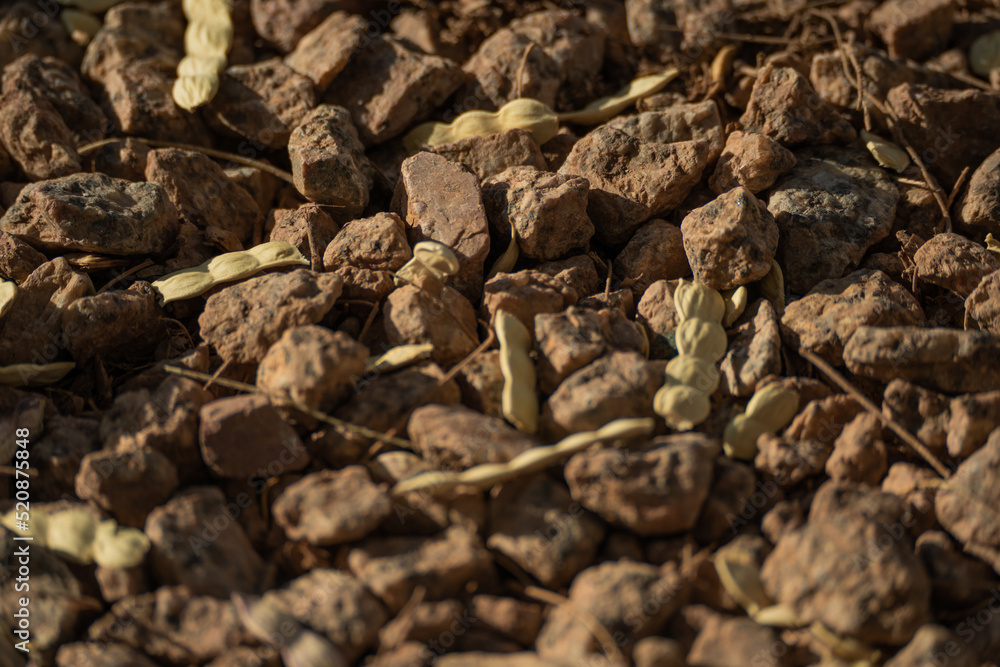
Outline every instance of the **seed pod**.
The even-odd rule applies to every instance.
[[[665,371],[667,378],[668,384],[681,384],[694,388],[707,395],[711,395],[717,389],[720,379],[720,374],[714,363],[706,358],[694,356],[680,355],[670,360],[667,365]]]
[[[501,309],[496,312],[495,327],[500,349],[500,366],[504,381],[501,396],[501,411],[505,419],[522,432],[533,434],[538,427],[539,405],[536,388],[536,375],[535,368],[530,356],[532,341],[530,333],[521,321],[506,311]]]
[[[771,383],[757,391],[748,403],[745,413],[734,416],[724,431],[723,448],[726,454],[731,457],[750,461],[757,453],[757,440],[763,433],[773,433],[785,427],[797,413],[800,400],[799,394],[794,390],[785,388],[776,383]]]
[[[892,169],[901,173],[910,163],[910,158],[908,153],[897,145],[869,132],[863,129],[860,133],[861,139],[866,142],[866,147],[876,160],[880,166]]]
[[[540,146],[558,133],[559,118],[553,110],[540,101],[528,98],[518,98],[507,103],[495,112],[476,110],[461,114],[450,124],[435,122],[422,123],[403,138],[404,147],[411,152],[417,152],[423,145],[433,146],[448,143],[475,136],[484,136],[512,129],[522,129],[528,131]]]
[[[0,386],[43,386],[53,384],[60,381],[77,365],[73,362],[58,362],[47,364],[36,364],[24,363],[0,367]]]
[[[679,354],[701,357],[714,362],[722,358],[725,354],[728,343],[726,332],[719,323],[699,318],[683,320],[677,328],[675,340]]]
[[[224,0],[184,0],[182,7],[188,23],[184,36],[185,56],[178,65],[177,77],[172,90],[172,96],[177,105],[189,112],[211,101],[217,92],[219,84],[219,75],[226,67],[226,55],[231,47],[233,38],[233,26],[228,3]]]
[[[106,520],[98,523],[95,535],[93,550],[93,560],[97,565],[108,568],[123,568],[134,567],[140,565],[150,548],[150,542],[148,538],[142,531],[132,528],[118,526],[114,520]]]
[[[436,297],[443,290],[445,278],[458,272],[459,266],[458,258],[448,246],[435,241],[423,241],[416,244],[413,249],[413,257],[402,267],[396,273],[396,281],[397,286],[405,281],[416,284]]]
[[[757,455],[757,438],[768,431],[767,426],[759,421],[745,414],[737,414],[730,421],[723,434],[723,449],[726,455],[736,459],[745,460],[751,460]]]
[[[0,319],[11,309],[18,290],[17,284],[14,281],[0,280]]]
[[[785,289],[782,270],[776,260],[772,260],[772,267],[768,274],[764,276],[759,283],[760,290],[764,297],[770,301],[776,312],[779,317],[783,314],[786,302],[785,299]]]
[[[760,565],[750,548],[741,548],[738,542],[733,542],[717,552],[714,558],[714,567],[723,586],[732,598],[752,617],[760,610],[771,606],[772,602],[764,590],[760,577]]]
[[[377,357],[369,357],[366,361],[365,368],[366,372],[382,373],[405,367],[430,356],[434,349],[433,344],[427,343],[419,344],[405,344],[394,347]]]
[[[97,521],[91,512],[79,506],[51,513],[32,512],[28,530],[22,530],[15,519],[16,512],[12,511],[0,518],[0,524],[20,535],[32,537],[34,544],[46,548],[71,561],[82,564],[96,563],[101,566],[127,568],[141,564],[150,548],[150,542],[143,532],[134,528],[121,527],[113,520]]]
[[[682,385],[663,386],[655,393],[653,403],[654,411],[661,415],[670,426],[680,431],[689,430],[706,419],[710,415],[711,407],[710,396],[690,386]]]
[[[726,312],[725,302],[719,293],[699,283],[679,280],[673,295],[674,304],[680,319],[684,320],[697,318],[720,323]]]
[[[661,73],[639,77],[633,80],[626,86],[618,91],[614,95],[598,99],[578,111],[559,114],[558,118],[560,121],[586,125],[594,125],[603,123],[630,106],[640,99],[658,92],[679,74],[679,69],[671,68]]]
[[[988,78],[992,70],[1000,69],[1000,31],[992,31],[978,38],[972,43],[969,53],[969,66],[977,75]]]
[[[70,8],[65,8],[60,13],[60,20],[67,31],[71,35],[78,33],[86,36],[86,42],[88,42],[95,36],[102,26],[102,22],[95,16],[88,12]]]
[[[748,303],[748,298],[749,292],[745,285],[742,285],[732,290],[727,290],[721,293],[725,303],[725,313],[722,319],[722,324],[724,328],[730,328],[735,322],[744,312]]]
[[[511,238],[508,246],[502,256],[498,258],[491,268],[487,276],[487,281],[499,273],[506,273],[511,271],[514,267],[519,257],[519,248],[517,242],[516,230],[515,226],[511,223]]]

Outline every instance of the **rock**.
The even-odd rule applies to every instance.
[[[475,312],[467,299],[454,289],[446,286],[438,298],[415,286],[407,285],[394,290],[387,298],[382,310],[386,335],[391,345],[425,343],[430,343],[435,347],[430,357],[438,363],[450,366],[464,358],[479,345]]]
[[[288,273],[277,273],[262,275],[222,289],[208,298],[203,312],[198,320],[202,338],[215,347],[223,358],[240,363],[260,362],[270,346],[278,340],[287,328],[318,323],[333,306],[341,291],[342,281],[337,275],[319,274],[303,269],[297,269]]]
[[[321,24],[329,12],[336,10],[345,10],[335,15],[343,16],[344,12],[362,12],[365,8],[364,3],[351,0],[309,0],[305,2],[291,2],[287,0],[251,0],[250,5],[250,13],[256,32],[284,52],[292,51],[296,44],[315,28]]]
[[[367,146],[382,143],[397,136],[425,118],[436,107],[446,100],[461,84],[463,76],[459,66],[448,59],[424,54],[407,48],[402,42],[390,36],[382,35],[370,40],[365,48],[358,51],[337,78],[336,84],[327,91],[324,102],[340,105],[350,110],[362,142]]]
[[[312,268],[319,270],[329,270],[324,261],[325,250],[341,229],[324,209],[322,205],[307,203],[295,209],[276,208],[271,210],[265,223],[265,231],[270,227],[269,241],[284,241],[293,245],[307,258],[311,261]]]
[[[185,29],[184,14],[177,14],[170,5],[148,3],[110,7],[105,15],[101,28],[88,45],[81,69],[86,77],[96,82],[105,84],[111,71],[120,67],[139,66],[166,75],[174,70],[184,54],[183,40]]]
[[[978,329],[994,334],[1000,334],[1000,271],[995,271],[982,279],[977,288],[972,291],[967,298],[965,304],[967,328],[972,328],[973,323]]]
[[[257,167],[241,166],[238,165],[224,169],[224,173],[234,183],[247,191],[257,204],[260,211],[267,211],[271,210],[279,188],[283,186],[283,182],[276,176]]]
[[[750,397],[758,385],[767,375],[779,374],[782,366],[779,320],[771,303],[764,299],[759,299],[748,307],[743,317],[745,321],[737,326],[730,336],[729,344],[725,355],[719,366],[723,381],[724,390],[734,396]]]
[[[974,233],[986,231],[1000,237],[1000,183],[1000,148],[986,157],[983,161],[970,175],[967,187],[961,195],[955,208],[954,221],[961,231]]]
[[[643,50],[653,53],[680,49],[681,36],[677,31],[676,6],[667,0],[630,0],[625,6],[628,32],[631,43]]]
[[[997,575],[988,564],[970,555],[964,554],[961,548],[946,532],[939,530],[927,530],[918,537],[916,543],[916,553],[923,561],[933,582],[932,603],[939,608],[974,608],[983,601],[982,589],[984,583],[993,588],[999,583]]]
[[[551,588],[560,588],[568,584],[576,574],[592,563],[605,534],[604,524],[574,501],[566,489],[542,475],[534,475],[525,479],[505,483],[490,503],[490,534],[487,540],[488,547],[506,555],[545,586]]]
[[[848,369],[853,373],[887,382],[897,377],[941,392],[960,393],[991,390],[1000,385],[1000,366],[998,362],[1000,350],[1000,336],[976,331],[965,332],[946,328],[922,329],[914,327],[876,327],[862,326],[857,329],[845,346],[843,357]]]
[[[324,255],[324,264],[327,270],[333,270],[347,266],[375,270],[395,271],[402,267],[412,256],[411,248],[406,238],[404,222],[394,213],[384,212],[368,218],[354,220],[345,226],[326,248]]]
[[[63,315],[62,326],[67,339],[66,346],[76,360],[87,360],[99,354],[104,360],[114,362],[137,358],[151,350],[164,338],[166,333],[163,323],[164,313],[157,303],[158,295],[149,283],[138,281],[124,290],[107,291],[96,295],[79,298],[68,305]]]
[[[903,503],[895,496],[868,490],[864,487],[839,487],[830,481],[820,488],[813,503],[809,520],[805,525],[784,535],[764,562],[761,572],[762,583],[767,594],[777,602],[791,605],[804,623],[821,622],[835,633],[870,643],[904,645],[929,618],[930,581],[912,546],[903,524]]]
[[[264,571],[264,564],[226,504],[222,491],[215,487],[189,487],[164,504],[152,510],[147,518],[144,531],[152,543],[151,558],[153,572],[162,584],[185,586],[192,594],[228,598],[232,592],[252,592],[256,590]]]
[[[780,239],[777,258],[783,270],[786,283],[794,293],[804,294],[822,280],[840,278],[848,267],[858,264],[868,248],[888,235],[899,196],[896,188],[882,170],[875,167],[868,153],[859,149],[817,148],[797,152],[798,165],[775,185],[769,198],[768,207],[778,225]]]
[[[603,287],[604,281],[598,277],[596,266],[593,259],[588,254],[579,254],[566,259],[539,264],[535,270],[556,279],[576,291],[578,295],[585,295],[592,294]]]
[[[688,663],[701,667],[713,667],[738,663],[752,655],[756,667],[785,667],[791,663],[778,655],[785,655],[780,649],[776,650],[775,646],[781,646],[782,642],[775,629],[757,623],[748,618],[729,618],[719,615],[711,615],[700,630],[688,656]],[[788,650],[786,645],[784,651]]]
[[[747,108],[740,120],[744,131],[762,134],[788,146],[807,144],[847,144],[857,137],[854,128],[819,96],[804,76],[792,68],[767,65],[758,72]]]
[[[986,553],[996,553],[1000,546],[1000,524],[994,514],[982,509],[996,507],[1000,499],[996,477],[997,466],[1000,461],[1000,430],[994,430],[985,444],[962,462],[955,473],[938,492],[935,499],[935,512],[942,526],[967,548],[981,548]]]
[[[928,623],[920,628],[909,643],[898,653],[885,663],[885,667],[930,667],[943,656],[948,667],[977,667],[978,662],[970,647],[964,646],[958,641],[959,636],[944,626]]]
[[[286,396],[314,410],[328,412],[345,399],[365,372],[365,364],[370,351],[345,333],[314,325],[307,325],[286,330],[261,361],[257,373],[257,385],[271,395]]]
[[[559,312],[568,306],[574,305],[578,299],[578,293],[563,281],[536,270],[527,269],[513,273],[499,273],[488,281],[484,285],[483,308],[487,318],[492,322],[498,310],[504,310],[519,319],[534,336],[534,320],[539,313]]]
[[[644,292],[641,299],[636,307],[636,320],[646,328],[650,342],[651,355],[655,358],[668,358],[676,355],[676,347],[673,341],[673,333],[679,323],[679,319],[673,300],[673,289],[667,280],[658,280],[650,285]]]
[[[411,245],[426,240],[433,240],[448,246],[456,255],[459,261],[459,271],[449,279],[460,292],[471,300],[477,300],[481,290],[485,261],[490,248],[489,228],[478,179],[468,168],[431,153],[420,152],[404,161],[391,206],[405,220],[407,239]]]
[[[469,612],[476,619],[473,623],[473,627],[493,631],[516,642],[522,646],[528,647],[533,645],[543,620],[542,605],[521,601],[513,598],[484,594],[472,596],[469,605]]]
[[[364,43],[365,33],[368,23],[362,16],[336,11],[325,18],[322,22],[299,39],[293,51],[284,58],[285,64],[293,70],[310,79],[320,92],[324,92],[347,64],[350,58]]]
[[[292,130],[299,125],[305,115],[316,106],[316,93],[311,80],[299,74],[276,57],[255,63],[228,67],[219,77],[218,92],[206,106],[209,125],[218,133],[247,139],[255,146],[282,149],[286,147]]]
[[[456,377],[461,393],[462,403],[486,415],[493,417],[502,417],[501,408],[501,394],[504,381],[500,370],[498,350],[489,350],[474,357],[461,369]]]
[[[595,360],[608,350],[611,334],[609,311],[598,311],[572,306],[561,312],[541,313],[535,316],[535,335],[538,360],[536,367],[540,389],[546,394],[551,394],[566,377]]]
[[[126,667],[127,665],[137,667],[156,667],[156,665],[145,656],[124,643],[73,642],[61,646],[55,656],[56,667]]]
[[[574,609],[595,619],[614,636],[622,638],[618,648],[628,656],[635,642],[647,636],[659,634],[668,620],[686,599],[683,580],[675,569],[656,567],[623,559],[617,562],[607,562],[587,568],[575,578],[568,592],[570,604],[558,606],[551,611],[538,635],[536,646],[539,656],[551,662],[568,662],[572,664],[589,664],[588,656],[599,651],[599,643],[580,616],[569,611]],[[644,613],[635,614],[640,608]]]
[[[148,515],[153,509],[166,502],[178,485],[177,469],[169,459],[157,450],[150,448],[139,448],[132,450],[115,450],[103,449],[86,455],[82,461],[75,482],[75,492],[80,499],[90,501],[108,512],[122,525],[142,528]]]
[[[558,173],[585,177],[590,184],[588,214],[595,227],[598,239],[609,244],[625,243],[642,222],[676,208],[700,179],[702,172],[709,162],[711,147],[707,142],[689,141],[662,144],[604,124],[577,141]]]
[[[684,532],[695,525],[710,489],[714,459],[720,449],[718,443],[700,433],[656,437],[638,451],[623,452],[613,449],[599,449],[574,455],[566,465],[565,475],[574,499],[612,524],[624,527],[641,535],[665,535]]]
[[[116,178],[120,178],[132,181],[146,181],[145,173],[149,151],[153,150],[148,145],[130,137],[123,141],[111,142],[92,151],[89,155],[91,167],[90,171],[100,172]]]
[[[367,158],[348,110],[340,107],[323,104],[304,115],[287,142],[296,189],[310,201],[335,207],[334,217],[341,221],[351,220],[359,216],[367,206],[373,182],[374,170]]]
[[[771,187],[778,178],[796,165],[797,161],[794,154],[772,138],[762,134],[737,130],[730,134],[714,171],[708,182],[713,191],[722,194],[741,185],[755,195]]]
[[[524,256],[542,260],[554,260],[566,254],[572,249],[586,246],[594,232],[594,227],[587,215],[588,182],[581,177],[556,174],[527,167],[513,167],[486,180],[482,187],[482,197],[487,216],[498,238],[510,239],[510,225],[514,224],[519,250]]]
[[[1000,391],[990,391],[982,393],[968,394],[952,398],[949,408],[951,417],[947,426],[947,447],[950,455],[959,458],[964,458],[984,444],[992,431],[1000,421]]]
[[[539,444],[535,439],[518,431],[499,419],[487,416],[463,406],[428,404],[416,409],[410,417],[407,432],[415,450],[436,469],[453,470],[462,470],[485,463],[502,463]]]
[[[740,186],[720,196],[708,204],[692,211],[684,219],[681,225],[684,249],[696,280],[713,289],[725,290],[759,280],[769,273],[778,243],[778,228],[770,212],[750,191]]]
[[[934,512],[934,498],[937,491],[928,485],[928,480],[938,479],[937,475],[932,469],[901,461],[891,465],[887,474],[881,485],[881,490],[886,493],[891,493],[903,500],[912,520],[909,533],[918,534],[939,527]]]
[[[661,280],[673,280],[691,275],[691,268],[684,250],[682,232],[678,226],[659,219],[653,219],[637,229],[628,243],[615,259],[613,265],[614,275],[622,280],[634,280],[631,286],[634,294],[642,295],[652,283]]]
[[[27,185],[0,221],[2,230],[41,249],[53,251],[78,251],[128,255],[156,254],[162,252],[173,242],[178,229],[177,212],[161,187],[152,183],[133,183],[96,173],[81,173]]]
[[[949,233],[942,233],[934,236],[920,247],[913,256],[917,277],[921,280],[955,292],[963,297],[968,297],[976,288],[987,274],[1000,270],[1000,259],[979,244],[959,234]]]
[[[464,589],[469,581],[484,583],[495,576],[492,558],[477,536],[457,526],[452,526],[439,535],[429,538],[397,537],[368,539],[352,549],[348,556],[348,564],[352,573],[380,598],[393,613],[398,613],[419,585],[425,589],[425,600],[431,601],[455,597]]]
[[[886,385],[882,405],[883,414],[897,421],[915,435],[932,451],[942,455],[946,450],[946,444],[949,437],[949,426],[951,418],[949,397],[926,389],[901,379],[893,379]]]
[[[842,366],[844,345],[859,326],[921,326],[924,322],[924,314],[917,299],[907,290],[880,271],[866,269],[856,271],[841,279],[826,280],[815,285],[807,295],[788,304],[781,320],[784,337],[793,349],[805,348],[819,355],[835,366]]]
[[[49,20],[39,21],[37,16],[40,6],[27,0],[18,0],[7,5],[4,14],[0,15],[0,68],[29,52],[39,57],[52,56],[77,68],[83,56],[82,48],[71,39],[61,21],[55,20],[49,14],[45,14]]]
[[[245,247],[249,247],[254,227],[259,221],[262,215],[256,203],[248,192],[231,181],[214,161],[200,153],[171,148],[151,150],[147,158],[146,179],[160,186],[176,209],[182,221],[196,226],[203,231],[212,226],[231,232]]]
[[[700,103],[684,104],[672,104],[664,108],[658,108],[637,114],[613,118],[606,123],[607,127],[623,131],[630,135],[643,141],[664,144],[687,141],[703,141],[708,143],[708,163],[716,162],[723,150],[725,139],[721,119],[715,102],[708,100]]]
[[[385,486],[372,483],[370,472],[363,466],[349,466],[340,470],[324,470],[307,475],[285,489],[275,501],[273,509],[276,522],[291,540],[305,540],[314,546],[329,546],[358,540],[371,533],[393,509]]]
[[[826,464],[826,472],[833,481],[862,483],[877,486],[884,476],[888,467],[887,458],[887,448],[883,438],[883,428],[878,418],[869,413],[862,413],[855,417],[844,429],[834,444],[834,449]]]
[[[374,270],[345,266],[333,272],[344,280],[342,297],[346,300],[361,300],[374,303],[384,300],[395,288],[393,276],[389,271]]]
[[[648,637],[636,642],[633,651],[633,657],[636,667],[685,667],[685,650],[679,641],[662,637]]]
[[[996,150],[990,143],[981,141],[981,137],[1000,130],[1000,96],[974,89],[958,90],[946,90],[930,86],[905,83],[892,88],[887,95],[887,100],[898,116],[898,126],[944,189],[950,191],[964,168],[975,169]],[[955,128],[967,128],[976,127],[976,132],[957,132]]]
[[[431,152],[441,155],[450,161],[466,165],[482,180],[499,174],[509,168],[518,166],[531,167],[541,171],[547,170],[548,166],[542,151],[530,133],[525,130],[516,128],[489,135],[470,137],[432,147]]]
[[[230,479],[249,479],[255,476],[275,476],[272,469],[275,464],[284,472],[300,470],[308,465],[309,457],[295,430],[284,421],[267,396],[257,395],[238,395],[215,400],[201,407],[199,438],[202,456],[209,469],[219,477]]]
[[[47,261],[46,257],[26,243],[4,231],[0,231],[0,277],[19,283],[23,282],[34,270]]]
[[[88,454],[100,448],[102,444],[98,436],[99,420],[59,416],[46,420],[44,435],[34,445],[33,453],[37,455],[39,478],[34,487],[36,498],[48,500],[75,494],[75,478],[80,469],[82,459]]]
[[[955,10],[951,0],[918,0],[914,2],[902,0],[888,0],[876,8],[870,15],[869,24],[871,30],[887,44],[890,56],[915,60],[922,60],[929,56],[940,52],[946,45],[950,36]]]

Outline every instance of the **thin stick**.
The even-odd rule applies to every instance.
[[[948,197],[947,204],[949,211],[953,204],[965,180],[970,172],[970,168],[967,164],[963,169],[952,190]]]
[[[96,292],[99,294],[104,292],[125,278],[143,269],[153,265],[153,261],[147,258],[141,263],[120,274],[111,280]]]
[[[489,329],[487,339],[474,350],[449,370],[438,382],[438,386],[444,385],[458,374],[463,368],[480,354],[486,350],[496,341],[496,337],[494,331]]]
[[[535,586],[527,586],[524,590],[525,595],[539,601],[556,606],[565,606],[569,612],[584,624],[598,642],[603,651],[614,661],[623,667],[629,664],[620,650],[610,633],[593,614],[581,609],[568,598],[546,589]]]
[[[233,162],[265,171],[285,181],[294,185],[294,179],[292,174],[266,163],[235,154],[206,147],[182,143],[161,141],[138,137],[127,137],[147,144],[155,148],[175,148],[200,153],[220,159],[227,159]],[[108,144],[125,141],[125,137],[114,137],[90,143],[76,149],[79,154],[84,155]]]
[[[387,442],[406,449],[413,450],[413,446],[410,441],[399,438],[365,427],[342,420],[311,408],[289,397],[279,396],[265,391],[254,385],[225,378],[217,378],[214,383],[221,386],[246,392],[264,395],[279,403],[285,403],[306,414],[341,431]],[[165,365],[164,371],[177,375],[200,381],[211,380],[213,376],[209,374],[170,365]]]
[[[925,444],[894,420],[883,415],[882,411],[841,374],[823,359],[805,348],[799,348],[799,354],[808,360],[862,405],[867,410],[917,452],[941,477],[948,479],[952,472],[929,450]]]
[[[18,470],[11,466],[0,466],[0,475],[16,476]],[[23,469],[23,472],[32,477],[36,476],[39,474],[37,469],[32,468]]]

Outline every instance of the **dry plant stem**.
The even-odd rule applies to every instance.
[[[13,467],[9,466],[0,466],[0,475],[14,476],[18,474],[18,470]],[[33,468],[29,468],[22,471],[31,477],[38,476],[38,470]]]
[[[525,595],[538,601],[556,606],[566,606],[571,614],[578,618],[598,641],[602,649],[613,662],[623,667],[629,664],[622,653],[608,630],[602,625],[598,619],[591,614],[578,608],[570,599],[549,590],[535,586],[526,586],[524,590]]]
[[[479,355],[488,349],[497,340],[494,331],[490,328],[486,340],[464,358],[452,367],[438,382],[438,386],[442,386],[455,377],[462,369]]]
[[[965,180],[968,176],[970,172],[970,166],[965,166],[959,176],[948,197],[947,204],[946,204],[949,210],[954,202]]]
[[[201,153],[214,158],[225,159],[242,165],[259,169],[294,185],[293,175],[266,163],[236,154],[196,145],[174,142],[168,142],[148,139],[140,137],[113,137],[90,143],[78,148],[77,151],[81,156],[110,143],[121,142],[128,138],[143,142],[154,148],[173,148]]]
[[[249,393],[261,394],[267,396],[275,402],[289,405],[297,410],[333,427],[343,433],[349,433],[372,439],[381,440],[405,449],[412,450],[414,445],[407,440],[399,438],[365,427],[350,423],[309,407],[291,398],[279,396],[266,392],[254,385],[224,378],[218,378],[213,381],[219,386]],[[213,375],[171,365],[165,365],[164,371],[187,378],[202,381],[213,380]]]
[[[951,472],[921,441],[893,419],[884,416],[881,410],[842,375],[823,359],[806,349],[800,347],[799,354],[813,364],[846,392],[856,399],[867,410],[917,452],[944,479],[950,478]]]
[[[369,313],[358,335],[357,341],[362,342],[370,330],[380,310],[380,306],[381,300],[374,303],[366,302],[370,307]]]
[[[153,265],[153,261],[147,258],[139,264],[127,270],[111,280],[97,291],[98,294],[106,291],[125,278],[143,269]]]

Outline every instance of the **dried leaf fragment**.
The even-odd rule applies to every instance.
[[[907,152],[898,145],[862,129],[860,136],[865,143],[866,147],[881,167],[893,169],[900,174],[910,163],[910,158]]]
[[[276,241],[258,245],[248,250],[222,254],[196,267],[181,270],[167,275],[152,283],[152,287],[160,294],[163,304],[199,296],[216,285],[249,277],[265,269],[296,265],[309,265],[309,260],[303,257],[296,247],[284,241]]]
[[[366,372],[381,373],[396,370],[410,365],[424,359],[428,358],[435,348],[432,343],[420,343],[418,344],[406,344],[393,347],[381,355],[367,359],[365,366]]]

